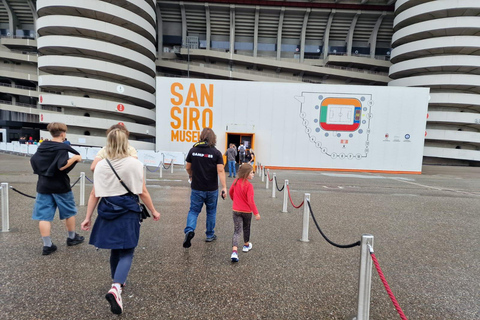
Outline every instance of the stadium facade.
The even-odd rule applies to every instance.
[[[253,81],[429,87],[431,92],[424,152],[425,163],[479,164],[480,158],[480,57],[480,0],[362,0],[264,1],[242,0],[180,1],[10,0],[1,0],[0,9],[0,127],[6,130],[2,136],[9,141],[17,140],[22,136],[32,136],[36,139],[45,134],[45,124],[52,121],[63,121],[69,126],[69,137],[73,144],[99,146],[105,144],[105,130],[114,123],[124,123],[131,132],[131,143],[138,148],[150,150],[155,149],[155,76],[161,76]]]

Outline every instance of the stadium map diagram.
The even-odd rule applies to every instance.
[[[371,94],[359,94],[347,93],[343,94],[322,92],[302,92],[301,96],[294,96],[301,103],[300,112],[300,118],[310,141],[325,154],[329,156],[333,159],[355,159],[359,160],[368,156],[370,142],[369,144],[370,127],[372,116],[373,99]]]

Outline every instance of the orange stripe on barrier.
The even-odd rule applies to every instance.
[[[345,169],[323,168],[316,168],[296,167],[292,167],[270,166],[265,166],[265,168],[279,170],[292,170],[315,171],[326,171],[349,172],[361,172],[376,173],[399,174],[421,174],[421,171],[398,171],[380,170],[376,170],[354,169]]]

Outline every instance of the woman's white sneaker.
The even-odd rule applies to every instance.
[[[237,252],[233,251],[235,252],[232,252],[231,259],[232,262],[237,262],[239,261]]]
[[[115,286],[112,286],[112,287],[108,292],[105,297],[106,299],[110,304],[111,308],[111,312],[115,314],[121,314],[123,311],[123,305],[121,295],[121,289],[119,289]]]
[[[249,245],[247,246],[244,245],[242,251],[246,253],[247,252],[251,250],[252,248],[252,243],[249,242]]]

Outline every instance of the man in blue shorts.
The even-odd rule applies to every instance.
[[[56,251],[57,247],[52,243],[51,236],[51,222],[54,218],[55,212],[58,206],[60,219],[65,221],[68,233],[66,242],[68,246],[78,245],[84,241],[84,237],[75,232],[75,216],[77,212],[68,174],[75,166],[77,162],[81,161],[81,157],[78,152],[69,145],[63,143],[66,138],[67,127],[65,124],[53,122],[48,125],[47,129],[53,137],[50,141],[45,141],[38,147],[37,152],[31,157],[31,163],[34,173],[38,175],[37,190],[37,194],[33,211],[32,220],[39,220],[39,227],[44,246],[43,247],[42,255],[48,255]],[[75,155],[69,159],[69,152]]]

